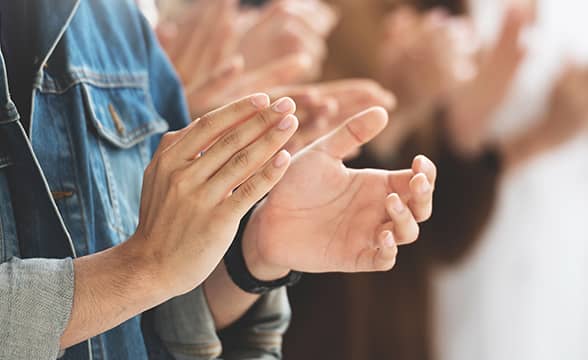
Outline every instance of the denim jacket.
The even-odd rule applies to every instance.
[[[0,52],[0,270],[0,359],[54,359],[61,355],[66,359],[122,360],[163,359],[210,359],[222,356],[227,359],[274,359],[280,357],[281,337],[288,323],[290,312],[284,289],[263,297],[240,321],[222,333],[222,346],[201,288],[174,299],[105,333],[60,353],[59,341],[71,313],[74,289],[73,258],[90,254],[114,246],[127,239],[137,227],[143,172],[165,131],[181,128],[190,121],[180,84],[172,68],[159,47],[149,27],[131,0],[18,0],[30,2],[33,10],[25,21],[36,26],[36,36],[30,45],[34,50],[37,73],[32,90],[32,111],[29,129],[24,129],[19,121],[19,114],[9,95],[3,57]]]

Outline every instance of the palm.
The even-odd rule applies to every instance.
[[[274,188],[259,210],[263,212],[260,222],[258,238],[272,242],[276,261],[300,271],[311,272],[344,271],[351,272],[361,270],[364,263],[369,263],[378,249],[374,247],[377,235],[390,219],[385,207],[385,199],[390,192],[397,192],[402,196],[407,196],[409,192],[409,182],[413,174],[411,170],[394,172],[374,170],[352,170],[343,166],[341,158],[344,154],[334,156],[331,149],[320,142],[295,158],[288,172],[278,185]]]

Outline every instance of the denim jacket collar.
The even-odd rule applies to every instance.
[[[37,37],[34,42],[35,50],[34,65],[37,71],[41,70],[42,66],[46,63],[51,54],[67,28],[80,4],[80,0],[61,0],[57,1],[47,0],[29,0],[31,3],[31,8],[35,9],[34,14],[43,14],[33,21],[37,21],[37,25],[42,31],[35,32]]]

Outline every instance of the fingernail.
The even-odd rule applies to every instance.
[[[295,104],[293,100],[289,98],[282,98],[275,103],[272,108],[275,112],[282,113],[293,112],[295,108]]]
[[[270,103],[270,100],[268,95],[264,94],[256,94],[251,97],[251,103],[258,109],[264,109],[268,107]]]
[[[289,129],[293,127],[297,119],[294,115],[290,114],[291,115],[288,115],[278,123],[277,128],[279,130],[284,131]]]
[[[419,157],[420,167],[421,171],[424,172],[428,171],[430,169],[430,165],[429,164],[423,157]]]
[[[385,231],[383,236],[384,238],[384,245],[388,247],[393,247],[396,245],[392,232],[388,231]]]
[[[286,150],[282,150],[275,158],[273,162],[274,167],[276,168],[280,168],[286,165],[290,159],[290,155]]]
[[[427,180],[423,180],[420,184],[418,188],[418,189],[421,193],[425,193],[429,191],[430,189],[430,185]]]
[[[404,212],[406,208],[404,204],[398,196],[393,196],[392,199],[393,204],[393,208],[396,213],[400,214]]]

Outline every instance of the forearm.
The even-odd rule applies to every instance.
[[[223,262],[221,262],[210,277],[204,282],[204,292],[210,308],[217,330],[221,330],[227,327],[242,317],[254,304],[259,299],[259,295],[246,293],[234,284],[229,275]]]
[[[500,150],[503,158],[504,172],[507,174],[515,170],[526,163],[534,157],[546,151],[549,147],[540,141],[542,137],[539,129],[532,129],[519,135],[512,139],[510,139],[500,145]]]
[[[235,284],[228,273],[224,263],[225,262],[221,262],[210,277],[204,282],[204,292],[208,302],[210,310],[214,319],[217,330],[222,330],[241,318],[255,303],[259,299],[259,295],[251,294],[244,291]],[[246,226],[242,241],[243,251],[247,267],[253,276],[258,279],[264,281],[268,281],[280,278],[288,274],[289,270],[280,267],[264,265],[261,260],[258,251],[253,244],[252,238],[257,236],[256,230],[258,222],[258,214],[254,213]]]
[[[74,260],[74,272],[75,276],[73,305],[69,322],[61,338],[61,348],[64,349],[111,329],[131,318],[165,301],[170,297],[155,279],[156,271],[152,271],[153,264],[149,264],[140,257],[135,255],[127,244],[123,244],[116,247],[91,255]]]

